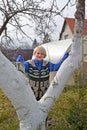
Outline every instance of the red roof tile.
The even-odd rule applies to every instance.
[[[87,35],[87,19],[85,19],[84,24],[84,26],[83,35]]]
[[[74,31],[75,19],[73,18],[65,18],[65,21],[68,25],[73,35]],[[86,18],[84,22],[83,35],[87,35],[87,20]]]

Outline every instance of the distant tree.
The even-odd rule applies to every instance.
[[[53,16],[49,16],[47,15],[46,17],[44,16],[40,19],[37,21],[36,20],[35,32],[38,37],[40,37],[42,43],[50,42],[52,40],[51,36],[52,38],[51,34],[52,35],[56,26],[56,24],[51,17]]]
[[[39,44],[35,38],[32,45],[32,49],[33,49],[37,46],[39,45]]]
[[[47,32],[44,36],[43,41],[43,43],[46,43],[51,42],[52,38],[51,40],[51,37]]]
[[[19,44],[21,40],[27,38],[31,39],[32,42],[33,40],[33,38],[28,35],[28,31],[25,30],[31,30],[31,28],[34,28],[33,24],[37,24],[37,29],[41,26],[43,26],[39,24],[41,23],[42,25],[42,21],[45,22],[45,26],[46,28],[44,31],[44,33],[47,28],[49,30],[50,30],[51,24],[50,24],[53,18],[54,18],[54,14],[56,14],[56,16],[60,15],[60,14],[62,10],[59,10],[58,6],[57,8],[57,4],[56,0],[52,0],[49,5],[49,9],[47,6],[43,6],[47,3],[46,2],[45,0],[28,0],[30,1],[24,0],[4,0],[0,0],[0,33],[1,39],[0,39],[3,45],[5,43],[7,44],[12,43],[13,45],[14,40],[18,40]],[[66,5],[67,7],[67,4],[71,1],[68,1]],[[51,34],[48,31],[46,32],[49,34]],[[43,34],[42,32],[41,34]],[[12,36],[13,34],[13,38]]]
[[[12,40],[11,34],[13,33],[17,36],[16,37],[12,37],[16,39],[16,40],[18,39],[19,41],[23,39],[25,37],[29,38],[29,39],[33,40],[28,34],[25,30],[24,28],[27,28],[25,29],[30,30],[31,27],[33,27],[33,23],[34,25],[35,21],[37,21],[43,17],[40,16],[44,16],[47,15],[49,13],[50,15],[53,11],[53,8],[51,9],[52,4],[49,5],[49,9],[45,8],[47,7],[42,7],[41,4],[41,2],[43,6],[43,2],[45,5],[45,1],[41,0],[33,0],[35,1],[31,0],[30,1],[24,0],[14,0],[16,1],[12,0],[13,1],[9,0],[1,0],[0,3],[0,36],[4,38],[5,41],[6,39],[6,43],[9,42],[7,43],[11,43],[13,42],[13,38]],[[32,26],[31,24],[32,22]],[[46,11],[46,14],[45,13]],[[12,28],[12,31],[11,30]]]

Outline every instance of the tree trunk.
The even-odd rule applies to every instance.
[[[85,12],[84,14],[85,8],[85,0],[78,0],[77,5],[77,10],[75,14],[76,21],[75,26],[75,33],[74,37],[72,41],[72,46],[70,56],[64,61],[56,75],[49,88],[46,93],[41,99],[40,101],[36,101],[35,97],[33,93],[26,77],[20,72],[18,72],[14,65],[0,52],[0,86],[4,92],[11,101],[16,110],[19,119],[20,125],[20,130],[36,130],[39,126],[39,125],[41,126],[41,130],[45,130],[45,121],[49,111],[53,105],[55,101],[60,95],[63,89],[69,78],[73,73],[81,64],[81,59],[80,46],[82,34],[84,18]]]

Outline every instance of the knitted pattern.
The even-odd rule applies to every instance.
[[[27,61],[29,62],[29,82],[33,91],[35,95],[37,100],[38,100],[43,96],[47,89],[49,85],[49,72],[48,65],[48,61],[44,61],[43,64],[42,68],[40,69],[42,70],[38,70],[34,62],[34,60]]]

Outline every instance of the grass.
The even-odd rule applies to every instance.
[[[54,127],[53,126],[52,130],[87,130],[87,87],[81,88],[79,88],[79,92],[77,88],[75,88],[71,87],[71,88],[66,89],[66,87],[60,97],[55,103],[55,104],[52,108],[49,113],[49,117],[55,120],[56,120]]]
[[[55,120],[55,122],[50,122],[54,124],[51,130],[80,130],[80,126],[81,128],[81,130],[87,130],[87,87],[81,88],[80,88],[78,92],[78,89],[74,87],[66,87],[59,98],[55,103],[55,104],[50,111],[48,117],[54,120],[53,121]],[[16,112],[11,103],[1,90],[0,91],[0,130],[19,130],[19,127],[18,120]]]
[[[0,130],[18,130],[19,128],[18,120],[16,112],[10,101],[8,99],[4,94],[0,88]]]

